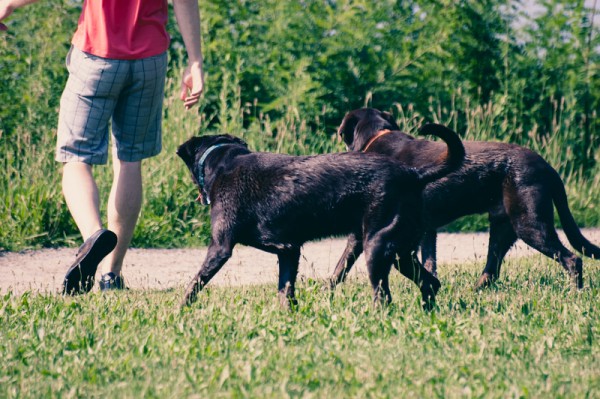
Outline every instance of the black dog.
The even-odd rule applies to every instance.
[[[346,153],[309,156],[293,156],[269,153],[252,153],[241,139],[228,135],[205,136],[191,138],[179,147],[177,152],[192,173],[192,177],[200,192],[199,200],[204,204],[211,203],[211,219],[212,237],[204,264],[186,290],[185,303],[192,304],[199,293],[230,257],[234,246],[239,243],[277,254],[279,265],[279,298],[284,307],[295,303],[295,286],[301,246],[308,241],[330,236],[351,234],[364,242],[370,281],[374,291],[375,300],[391,301],[388,278],[392,263],[399,257],[399,270],[419,286],[426,304],[433,302],[440,285],[439,281],[419,264],[413,265],[413,255],[421,236],[421,196],[424,185],[459,167],[464,157],[464,149],[458,135],[443,126],[427,125],[422,132],[436,134],[447,141],[449,150],[439,166],[422,171],[405,167],[388,157],[375,154]]]
[[[480,288],[487,286],[499,277],[501,264],[505,255],[518,238],[545,255],[558,261],[566,270],[577,287],[583,287],[582,260],[562,245],[554,228],[553,203],[556,208],[568,240],[574,248],[589,257],[600,258],[600,248],[590,243],[581,233],[569,209],[564,186],[557,172],[541,156],[526,148],[511,144],[488,142],[464,141],[466,153],[465,162],[459,169],[427,185],[423,193],[423,202],[425,233],[421,244],[422,260],[426,269],[436,276],[436,229],[464,215],[488,212],[490,222],[489,246],[486,266],[475,287]],[[417,168],[436,167],[446,151],[445,146],[438,142],[418,140],[400,131],[391,114],[374,109],[366,108],[348,112],[337,131],[349,150],[384,154],[405,164]],[[343,280],[343,276],[351,268],[357,253],[351,254],[347,251],[341,258],[333,278],[334,283]]]

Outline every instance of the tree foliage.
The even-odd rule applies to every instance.
[[[509,135],[511,140],[524,143],[532,130],[539,135],[553,134],[559,119],[570,119],[582,127],[582,140],[574,145],[576,161],[590,167],[594,159],[589,147],[598,146],[600,91],[600,38],[598,34],[598,21],[592,26],[593,10],[586,8],[581,0],[540,0],[533,16],[524,13],[520,2],[501,0],[426,1],[422,0],[383,1],[361,0],[307,0],[295,2],[268,1],[216,1],[202,2],[204,45],[209,74],[208,110],[215,103],[223,71],[238,73],[242,104],[248,108],[247,124],[258,114],[267,113],[274,119],[292,106],[309,121],[320,120],[328,129],[334,129],[345,112],[367,104],[389,110],[396,104],[412,107],[423,115],[429,114],[433,103],[440,108],[449,108],[458,96],[466,106],[483,105],[490,101],[501,106],[500,112],[510,128],[498,132],[498,136]],[[464,126],[466,121],[458,120],[458,127]],[[458,109],[459,116],[466,110]]]

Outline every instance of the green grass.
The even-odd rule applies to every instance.
[[[394,271],[392,275],[393,305],[383,310],[372,307],[369,287],[365,280],[352,280],[332,294],[323,291],[321,281],[302,281],[299,285],[299,309],[295,312],[281,311],[275,297],[275,283],[263,286],[206,289],[192,308],[178,309],[184,288],[166,291],[134,291],[104,295],[96,293],[74,299],[51,295],[3,295],[0,302],[0,397],[95,397],[226,398],[344,397],[367,398],[391,397],[572,398],[598,397],[600,390],[600,318],[599,301],[600,261],[585,260],[585,289],[579,292],[572,291],[562,270],[555,262],[537,256],[505,262],[500,283],[485,292],[475,293],[471,287],[481,269],[481,264],[440,265],[442,287],[436,312],[426,313],[420,309],[418,289]]]

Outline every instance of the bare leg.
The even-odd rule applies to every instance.
[[[102,223],[99,208],[99,198],[98,189],[92,174],[92,166],[82,162],[69,162],[64,164],[62,182],[63,194],[68,207],[71,214],[82,235],[84,241],[97,231],[102,228]]]
[[[126,162],[115,159],[113,166],[114,174],[113,181],[107,207],[108,225],[109,230],[113,231],[118,237],[117,245],[114,250],[105,259],[103,263],[103,273],[113,272],[116,276],[120,276],[124,258],[129,247],[140,212],[143,196],[142,187],[141,162]]]
[[[109,252],[113,250],[117,241],[116,235],[112,232],[102,229],[102,225],[99,208],[99,196],[97,186],[93,177],[91,165],[80,162],[69,162],[64,165],[62,186],[65,199],[71,213],[84,239],[84,243],[80,246],[75,260],[67,270],[63,284],[63,294],[72,295],[89,292],[92,288],[99,263]]]

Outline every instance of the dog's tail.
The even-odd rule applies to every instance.
[[[419,129],[419,134],[424,135],[433,135],[439,137],[447,143],[447,151],[435,162],[437,166],[424,168],[419,170],[423,184],[426,184],[436,180],[458,169],[463,164],[465,157],[465,150],[462,141],[456,132],[443,125],[432,123],[427,123]]]
[[[600,259],[600,248],[592,243],[584,237],[575,221],[568,204],[566,192],[561,179],[557,172],[553,171],[553,176],[551,180],[552,187],[552,198],[560,219],[565,234],[569,242],[577,251],[590,258]]]

